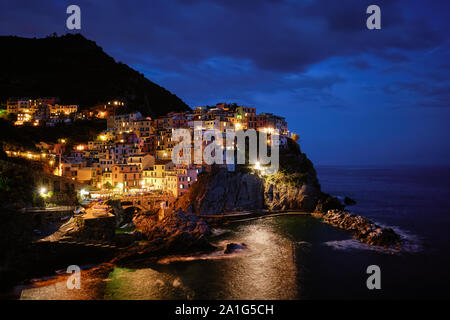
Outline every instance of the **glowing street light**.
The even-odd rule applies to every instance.
[[[88,193],[90,192],[86,191],[86,189],[81,189],[80,192],[79,192],[82,197],[84,197],[88,195],[90,194]]]
[[[254,169],[257,170],[261,170],[260,162],[257,161],[254,166]]]
[[[47,195],[47,189],[45,187],[41,187],[39,191],[41,197],[46,197]]]

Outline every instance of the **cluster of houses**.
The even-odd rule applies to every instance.
[[[66,104],[60,104],[58,97],[46,97],[36,98],[22,97],[20,98],[8,98],[6,102],[6,113],[16,115],[17,119],[14,124],[17,126],[27,125],[38,126],[53,126],[62,123],[69,123],[76,119],[106,118],[115,113],[118,107],[124,107],[125,103],[121,101],[109,101],[105,103],[97,105],[87,110],[81,112],[78,105]]]
[[[71,121],[70,117],[78,112],[78,105],[62,105],[58,103],[60,101],[55,97],[47,97],[45,98],[8,98],[6,105],[6,110],[8,114],[14,114],[18,117],[14,124],[18,126],[23,125],[29,125],[38,126],[42,125],[53,126],[58,123]]]
[[[64,150],[67,146],[65,139],[60,139],[58,144],[51,145],[44,143],[37,145],[38,149],[45,154],[53,155],[54,174],[89,184],[102,192],[117,192],[122,193],[149,192],[158,190],[169,193],[176,197],[183,195],[197,179],[198,174],[203,171],[212,169],[205,163],[175,164],[172,160],[172,150],[179,141],[173,141],[172,136],[174,129],[188,129],[193,134],[194,129],[203,131],[215,129],[224,134],[229,129],[243,130],[252,129],[259,131],[273,132],[278,129],[280,147],[286,144],[289,133],[285,119],[276,115],[267,113],[256,114],[256,108],[245,107],[225,104],[218,104],[214,106],[198,107],[191,111],[178,113],[170,113],[165,116],[154,119],[142,116],[139,112],[118,115],[114,114],[107,116],[107,129],[99,134],[95,140],[71,146],[71,150]]]

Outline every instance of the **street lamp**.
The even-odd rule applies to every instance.
[[[45,187],[41,187],[39,191],[41,197],[46,197],[47,195],[47,189]]]
[[[88,193],[90,192],[86,191],[86,189],[81,189],[79,193],[80,193],[80,196],[84,197],[88,195],[90,194]]]

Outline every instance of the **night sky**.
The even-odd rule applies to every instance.
[[[2,1],[0,5],[0,34],[42,38],[54,32],[66,34],[66,6],[77,3],[82,9],[82,35],[98,43],[109,55],[143,73],[146,77],[173,92],[192,107],[220,102],[232,102],[257,107],[259,112],[271,112],[286,117],[290,129],[300,135],[302,148],[315,164],[364,165],[426,164],[431,165],[450,165],[450,76],[450,43],[448,35],[450,22],[450,1],[310,0],[232,0],[68,1]],[[382,30],[367,30],[365,9],[372,4],[380,5],[382,15]]]

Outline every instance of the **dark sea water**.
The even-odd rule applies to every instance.
[[[325,224],[314,218],[302,216],[281,216],[235,223],[216,231],[215,244],[223,246],[230,242],[244,242],[249,248],[231,255],[219,253],[205,256],[169,257],[155,264],[136,269],[116,268],[96,287],[95,294],[84,292],[81,297],[100,299],[311,299],[446,298],[450,297],[450,168],[405,167],[401,168],[321,167],[317,169],[323,191],[340,197],[348,196],[357,201],[357,205],[348,208],[357,214],[368,217],[381,225],[393,227],[408,240],[401,252],[373,248],[362,244],[355,240],[346,232]],[[46,288],[22,290],[22,298],[67,298],[65,287],[61,284]],[[367,277],[366,270],[369,265],[378,265],[381,270],[381,290],[368,290],[366,284]]]

